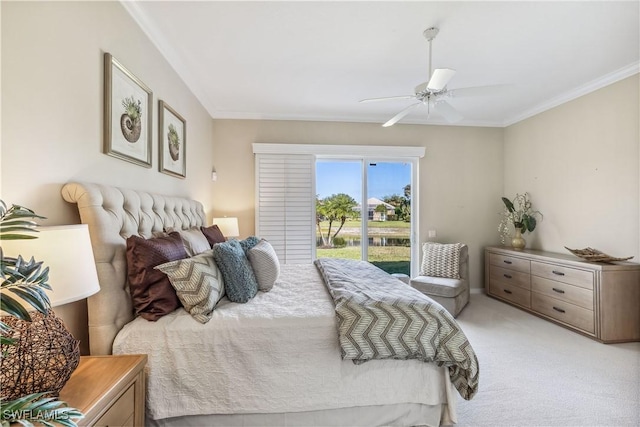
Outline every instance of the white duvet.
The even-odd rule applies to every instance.
[[[148,354],[147,411],[153,419],[202,414],[268,413],[292,412],[402,403],[419,403],[433,405],[448,403],[449,417],[455,422],[455,399],[446,369],[417,361],[375,360],[359,365],[341,360],[333,303],[315,266],[309,265],[283,265],[280,278],[269,293],[260,292],[246,304],[231,303],[225,298],[218,304],[210,321],[202,325],[181,308],[153,323],[139,317],[125,326],[115,338],[113,354]]]

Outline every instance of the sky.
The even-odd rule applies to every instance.
[[[316,193],[321,198],[340,193],[347,193],[358,202],[362,201],[361,161],[316,161]],[[411,164],[396,162],[379,162],[374,165],[370,163],[367,171],[369,197],[383,198],[395,194],[404,195],[404,186],[411,183]]]

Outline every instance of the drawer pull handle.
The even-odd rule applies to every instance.
[[[504,263],[507,264],[511,265],[512,263],[512,261],[507,260],[503,260]]]
[[[508,274],[504,274],[503,276],[508,279],[511,279],[512,277],[512,276]]]
[[[512,291],[511,291],[507,289],[503,289],[504,292],[508,294],[512,294]]]
[[[552,288],[552,290],[558,293],[563,294],[565,293],[565,291],[560,289],[554,288]]]
[[[552,273],[559,276],[563,276],[566,274],[564,273],[559,271],[553,270]]]
[[[554,306],[553,309],[561,313],[565,313],[565,310],[562,309]]]

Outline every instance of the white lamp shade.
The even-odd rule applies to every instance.
[[[225,237],[237,237],[241,234],[239,232],[238,219],[235,217],[223,217],[221,218],[213,218],[213,224],[218,226],[220,230]]]
[[[53,290],[46,292],[53,307],[77,301],[97,293],[100,289],[87,224],[60,226],[38,227],[39,232],[35,234],[37,239],[21,240],[4,240],[0,242],[5,257],[11,257],[15,258],[19,255],[27,261],[32,257],[37,261],[43,262],[43,267],[49,267],[49,278],[48,283]]]

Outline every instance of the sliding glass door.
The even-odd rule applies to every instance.
[[[411,276],[412,242],[413,230],[411,196],[411,188],[415,178],[415,164],[407,161],[360,159],[320,159],[316,160],[316,217],[317,257],[332,257],[367,260],[390,273],[403,273]]]
[[[366,165],[367,189],[367,222],[366,232],[368,245],[364,246],[367,252],[365,259],[389,273],[403,273],[411,276],[410,263],[411,259],[411,164],[406,162],[368,161]]]

